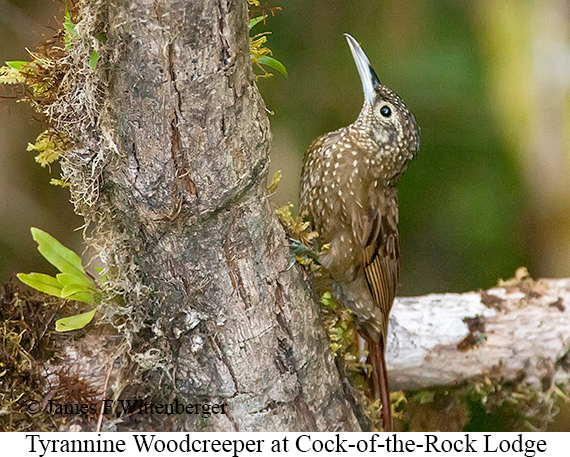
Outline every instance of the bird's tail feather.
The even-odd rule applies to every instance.
[[[379,342],[369,342],[369,353],[370,363],[372,366],[372,374],[371,378],[372,384],[372,391],[374,396],[381,399],[382,407],[382,419],[384,431],[392,431],[392,419],[390,395],[389,385],[384,352],[384,344],[382,340]]]

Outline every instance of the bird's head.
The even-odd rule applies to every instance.
[[[366,55],[358,43],[352,36],[345,34],[362,82],[364,93],[364,105],[358,120],[355,124],[367,131],[372,139],[378,146],[384,162],[388,165],[392,162],[392,172],[399,177],[403,172],[407,164],[416,154],[419,150],[420,143],[419,136],[419,128],[414,116],[404,103],[400,97],[387,87],[381,84]]]

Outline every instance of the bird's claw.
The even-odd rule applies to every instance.
[[[289,265],[288,266],[283,272],[287,272],[288,271],[295,265],[296,261],[296,260],[295,256],[293,256]]]
[[[283,272],[287,272],[294,266],[297,261],[297,257],[304,258],[309,258],[313,261],[319,265],[318,257],[318,253],[313,250],[305,245],[300,241],[290,237],[288,237],[288,242],[285,246],[289,247],[292,258],[291,262],[288,266]]]
[[[286,245],[290,248],[290,252],[296,256],[303,257],[307,257],[312,259],[318,263],[318,257],[319,257],[318,253],[301,242],[301,241],[288,237],[289,243]]]

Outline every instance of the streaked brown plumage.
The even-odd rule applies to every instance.
[[[384,359],[385,340],[387,333],[388,319],[395,295],[399,276],[399,253],[397,185],[409,162],[419,150],[419,129],[412,114],[396,94],[381,84],[358,43],[350,36],[346,35],[364,87],[365,101],[357,120],[351,125],[329,133],[314,141],[305,154],[300,191],[300,213],[308,216],[319,235],[320,245],[329,244],[330,248],[321,253],[319,260],[329,271],[339,297],[354,313],[359,331],[368,343],[374,392],[382,398],[384,430],[389,430],[391,426],[389,391]]]

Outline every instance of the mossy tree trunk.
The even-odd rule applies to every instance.
[[[71,181],[73,202],[94,228],[92,244],[98,246],[111,278],[110,286],[124,290],[124,306],[108,305],[105,309],[115,323],[123,313],[121,330],[129,342],[129,359],[137,361],[143,381],[137,390],[189,403],[227,403],[227,414],[204,419],[195,415],[185,415],[164,426],[176,430],[358,430],[360,426],[346,397],[320,321],[318,307],[296,268],[284,272],[290,260],[283,231],[268,201],[265,183],[269,162],[269,124],[264,103],[254,83],[249,54],[247,1],[215,1],[147,0],[80,3],[76,28],[83,43],[96,36],[101,57],[94,77],[88,76],[74,91],[88,98],[97,109],[88,128],[72,131],[76,145],[64,162],[64,173]],[[85,82],[94,81],[98,89],[90,92]]]

